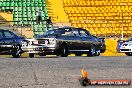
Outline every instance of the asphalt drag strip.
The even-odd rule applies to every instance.
[[[31,58],[4,58],[0,57],[0,88],[83,88],[80,84],[78,79],[81,75],[81,69],[83,68],[87,70],[88,71],[89,79],[109,79],[107,80],[114,79],[128,79],[132,80],[132,57],[123,56],[121,57],[105,57],[101,56],[97,57],[84,57],[86,56],[78,57],[59,57],[51,56],[51,57]],[[132,85],[128,86],[87,86],[86,88],[132,88]]]

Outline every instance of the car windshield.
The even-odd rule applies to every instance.
[[[54,30],[49,30],[44,34],[47,35],[60,35],[64,33],[64,31],[59,29],[52,29]]]
[[[129,38],[128,41],[132,41],[132,38]]]
[[[41,38],[47,36],[62,36],[60,35],[65,34],[65,31],[62,29],[51,29],[53,30],[49,30],[44,34],[35,36],[35,38]]]
[[[58,36],[71,36],[73,34],[71,29],[66,29],[68,28],[63,29],[59,28],[59,29],[48,30],[45,34],[45,36],[53,36],[51,35],[55,36],[53,35]]]
[[[73,35],[77,33],[74,32],[77,32],[72,30],[74,29],[68,28],[59,28],[57,29],[48,30],[45,34],[35,36],[36,38],[40,38],[48,36],[75,36]]]

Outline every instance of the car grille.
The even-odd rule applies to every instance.
[[[121,51],[130,51],[130,49],[121,49]]]
[[[49,44],[49,40],[47,39],[41,39],[43,40],[38,40],[38,44]]]

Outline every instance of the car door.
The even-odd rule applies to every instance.
[[[86,30],[80,29],[79,32],[81,36],[82,48],[84,50],[88,50],[91,46],[92,43],[93,45],[93,40],[90,35]]]
[[[79,49],[79,42],[80,44],[79,40],[80,42],[80,37],[77,29],[69,28],[65,28],[63,29],[65,33],[62,34],[63,41],[65,41],[68,45],[69,51],[73,51],[74,49],[74,51]]]
[[[81,38],[79,32],[77,28],[72,28],[72,34],[71,38],[72,42],[71,50],[76,51],[80,51],[82,46],[81,43]]]
[[[15,35],[11,34],[13,33],[9,31],[3,31],[5,39],[4,38],[5,42],[4,40],[6,46],[4,50],[8,52],[7,53],[12,51],[12,48],[16,41],[15,39]]]

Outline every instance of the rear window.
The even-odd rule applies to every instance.
[[[14,38],[15,37],[12,33],[8,31],[4,31],[4,34],[6,38]]]

